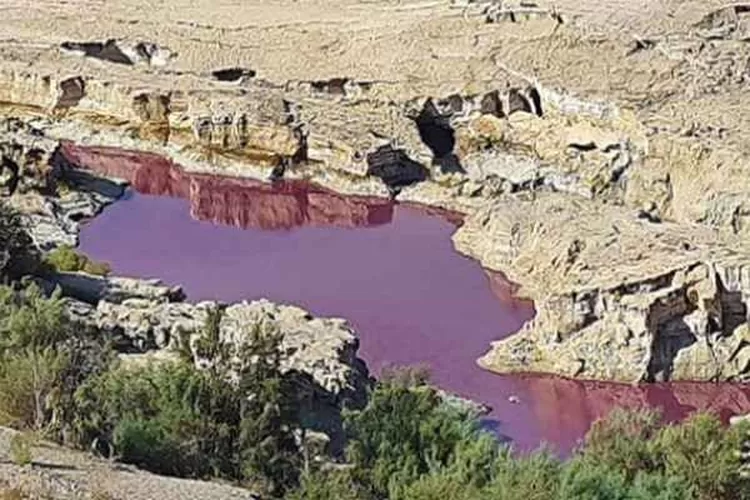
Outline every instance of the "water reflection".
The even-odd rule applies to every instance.
[[[265,297],[275,301],[299,304],[318,315],[347,317],[361,336],[361,354],[375,374],[381,365],[429,364],[435,382],[443,388],[493,407],[486,425],[524,451],[548,442],[565,454],[584,436],[592,422],[619,406],[628,408],[661,407],[668,421],[679,419],[696,410],[712,410],[726,420],[731,415],[750,412],[750,386],[737,384],[682,383],[640,386],[569,380],[545,376],[521,375],[500,376],[479,369],[474,361],[486,351],[491,341],[510,335],[534,314],[532,303],[514,298],[515,289],[501,273],[482,271],[478,264],[455,253],[450,238],[461,218],[435,209],[391,205],[387,200],[343,196],[303,183],[283,183],[272,186],[249,180],[190,174],[158,156],[109,149],[65,146],[65,154],[74,162],[96,173],[126,179],[137,192],[156,196],[136,196],[115,205],[85,227],[81,239],[82,249],[94,258],[111,262],[116,273],[161,278],[170,283],[183,285],[191,300],[214,299],[232,301]],[[366,231],[340,230],[355,227],[374,227]],[[265,231],[303,227],[313,227],[296,231]]]
[[[540,440],[552,443],[560,450],[570,450],[586,433],[594,421],[607,415],[615,408],[637,409],[654,408],[661,412],[665,422],[678,421],[697,411],[705,411],[713,413],[726,423],[731,416],[750,412],[750,386],[743,384],[689,382],[631,385],[592,381],[581,381],[534,375],[520,375],[518,378],[531,414],[538,425]]]
[[[110,148],[79,147],[66,142],[63,147],[64,156],[74,164],[101,175],[126,180],[136,192],[143,194],[184,198],[190,200],[190,214],[196,219],[247,229],[275,230],[306,226],[326,226],[351,228],[375,226],[390,223],[393,217],[393,203],[388,200],[371,197],[346,196],[300,181],[283,181],[272,184],[247,179],[188,173],[167,159],[149,153],[136,153]]]

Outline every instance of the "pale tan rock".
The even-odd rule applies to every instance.
[[[520,295],[534,298],[537,315],[520,333],[493,344],[493,349],[479,361],[482,366],[499,371],[543,371],[583,377],[625,380],[678,379],[711,379],[746,376],[732,369],[732,330],[747,319],[731,315],[739,296],[747,291],[745,266],[736,263],[748,261],[737,240],[728,239],[707,228],[666,223],[656,224],[634,218],[626,209],[583,200],[573,201],[564,195],[539,193],[533,200],[506,197],[472,214],[453,237],[458,250],[479,260],[488,268],[501,270],[521,286]]]
[[[518,335],[500,343],[481,362],[497,370],[542,370],[580,376],[631,380],[641,378],[744,377],[743,354],[731,332],[748,320],[748,256],[742,239],[750,225],[750,120],[746,95],[748,45],[735,38],[745,30],[748,14],[715,0],[580,1],[539,2],[534,15],[496,16],[470,2],[454,9],[450,2],[283,0],[277,4],[247,0],[175,0],[164,6],[141,0],[30,4],[25,0],[7,0],[0,23],[0,113],[20,116],[51,140],[152,152],[180,164],[189,173],[209,173],[265,180],[281,171],[286,178],[309,180],[343,194],[390,196],[462,212],[468,220],[455,236],[456,247],[489,268],[504,271],[537,306],[538,317]],[[454,173],[443,172],[417,122],[429,101],[451,116],[439,117],[453,135]],[[74,239],[77,229],[38,199],[18,199],[42,231],[45,244]],[[387,186],[373,175],[372,160],[385,150],[394,181]],[[403,188],[395,183],[417,179],[415,172],[429,179]],[[80,206],[86,200],[72,199],[65,206]]]

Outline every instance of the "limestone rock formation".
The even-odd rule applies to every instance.
[[[519,333],[494,344],[492,351],[479,361],[483,366],[499,371],[541,371],[576,376],[629,381],[682,379],[721,380],[744,378],[748,375],[747,311],[748,305],[747,257],[736,239],[721,236],[706,227],[652,222],[634,217],[621,207],[602,205],[579,198],[573,211],[565,195],[544,193],[527,200],[508,197],[471,215],[453,238],[458,249],[490,268],[501,270],[521,286],[519,294],[534,298],[538,316]]]
[[[189,199],[191,215],[198,219],[245,228],[274,229],[288,229],[301,226],[332,225],[342,227],[372,226],[389,222],[393,215],[393,205],[389,200],[375,197],[343,196],[327,189],[318,187],[305,182],[281,180],[270,183],[243,178],[189,173],[179,166],[159,156],[129,152],[108,148],[82,147],[67,143],[62,145],[61,151],[68,164],[77,168],[65,169],[66,176],[98,175],[125,180],[137,191],[145,194],[180,197]]]
[[[156,154],[185,170],[155,168],[152,156],[131,155],[116,165],[78,150],[80,164],[163,194],[190,197],[198,217],[247,225],[291,225],[340,216],[342,224],[360,225],[386,216],[386,206],[337,198],[329,192],[414,202],[461,212],[468,220],[455,239],[458,248],[493,270],[504,271],[536,305],[539,317],[518,335],[497,344],[481,364],[498,371],[544,370],[574,376],[628,380],[690,378],[739,380],[748,374],[746,248],[750,209],[750,115],[747,111],[746,84],[750,77],[747,8],[714,0],[675,2],[655,0],[624,8],[620,1],[568,0],[528,2],[423,2],[284,0],[278,5],[249,0],[215,10],[209,0],[182,1],[167,8],[142,0],[63,7],[80,15],[59,16],[60,3],[49,1],[32,11],[25,0],[6,0],[0,45],[0,115],[16,117],[0,137],[19,135],[44,144],[40,158],[3,147],[2,186],[27,215],[40,248],[75,242],[78,219],[90,217],[116,195],[117,183],[47,198],[38,194],[58,140]],[[254,218],[258,208],[223,182],[199,182],[196,173],[266,180],[308,180],[329,191],[285,198],[268,215]],[[80,40],[93,22],[97,27],[96,39]],[[254,208],[227,210],[226,200]]]
[[[0,118],[0,160],[1,164],[0,181],[5,190],[3,197],[22,213],[32,240],[42,250],[49,250],[61,245],[76,246],[78,239],[78,225],[81,220],[93,218],[107,205],[122,195],[124,188],[120,184],[80,172],[66,175],[66,161],[60,152],[58,141],[49,138],[40,130],[20,120],[12,118]]]
[[[54,175],[52,158],[55,153],[57,145],[56,141],[49,139],[39,130],[18,119],[1,119],[0,120],[0,183],[6,197],[17,193],[25,193],[33,190],[42,191],[50,191],[53,187]]]
[[[96,276],[82,273],[64,272],[53,272],[44,276],[53,287],[60,287],[64,295],[92,304],[102,301],[118,304],[130,299],[135,299],[156,302],[176,302],[184,300],[185,296],[180,287],[163,285],[158,279],[139,279],[113,276],[109,277]]]
[[[355,333],[345,320],[332,318],[314,318],[308,312],[296,307],[276,304],[264,300],[226,305],[213,302],[187,303],[179,288],[164,286],[157,280],[144,280],[116,277],[101,278],[77,273],[58,273],[48,278],[51,286],[60,286],[68,300],[70,313],[74,320],[94,327],[113,338],[121,352],[144,353],[150,350],[192,348],[198,365],[203,363],[193,343],[201,336],[210,310],[221,310],[220,341],[239,346],[246,341],[253,327],[266,324],[281,333],[282,369],[306,374],[318,388],[336,401],[353,398],[361,400],[367,381],[366,368],[356,356],[359,344]]]

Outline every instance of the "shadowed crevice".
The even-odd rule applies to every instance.
[[[244,79],[256,77],[256,70],[236,67],[231,68],[221,69],[212,72],[212,75],[216,80],[224,82],[238,82]]]
[[[449,117],[440,113],[432,99],[428,99],[417,116],[412,118],[417,126],[421,141],[431,150],[433,157],[433,165],[437,166],[443,173],[465,173],[465,169],[463,168],[459,159],[454,153],[456,142],[455,132],[449,121]],[[462,106],[460,99],[449,101],[449,106]]]
[[[367,174],[379,178],[395,193],[399,191],[402,187],[426,180],[428,177],[428,171],[424,166],[408,157],[408,156],[402,149],[395,149],[389,145],[379,147],[377,150],[367,154],[367,161],[368,167]]]
[[[64,42],[60,45],[62,49],[75,52],[81,52],[85,56],[94,58],[113,63],[127,65],[133,65],[134,63],[120,48],[114,40],[108,40],[104,43],[96,42]]]

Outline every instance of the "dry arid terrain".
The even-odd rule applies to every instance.
[[[249,0],[4,0],[0,6],[0,145],[6,170],[33,165],[38,144],[76,143],[82,146],[107,146],[160,154],[189,171],[257,178],[307,179],[339,193],[388,197],[459,211],[466,221],[453,238],[458,250],[517,282],[521,294],[535,301],[538,316],[517,334],[494,344],[479,364],[497,372],[534,371],[606,380],[745,380],[750,374],[750,329],[747,323],[750,297],[750,113],[746,90],[750,81],[750,4],[705,0],[571,0],[527,2],[297,0],[257,1]],[[11,202],[36,218],[57,217],[35,191],[11,191]]]
[[[248,490],[221,484],[164,477],[140,471],[134,467],[95,458],[84,453],[74,451],[41,441],[37,442],[31,449],[31,463],[23,466],[12,463],[11,441],[18,432],[5,428],[0,428],[0,498],[11,500],[70,500],[83,498],[97,500],[183,500],[187,499],[224,500],[253,500],[258,498]]]
[[[538,316],[519,333],[494,344],[479,364],[497,372],[531,371],[606,380],[746,380],[750,373],[750,248],[750,110],[746,96],[750,75],[750,4],[712,0],[560,0],[555,2],[331,0],[3,0],[0,4],[0,145],[3,194],[32,221],[31,234],[42,250],[76,242],[81,205],[95,215],[112,194],[47,193],[39,188],[45,169],[60,167],[60,150],[77,151],[86,159],[86,147],[111,147],[158,154],[192,172],[266,179],[306,179],[339,193],[395,198],[460,212],[465,222],[453,237],[456,249],[518,283],[520,294],[535,301]],[[0,466],[0,479],[12,487],[51,488],[55,498],[92,498],[102,486],[114,498],[246,498],[236,490],[201,492],[199,483],[157,478],[43,447],[39,464],[21,469],[5,460]],[[96,169],[69,156],[64,166]],[[1,432],[0,444],[7,443],[10,430]]]
[[[459,250],[506,274],[536,303],[539,317],[520,334],[497,344],[481,363],[494,371],[531,370],[619,380],[687,378],[734,379],[743,377],[750,361],[746,328],[747,253],[742,242],[748,226],[747,124],[743,96],[748,80],[750,14],[746,5],[707,1],[504,3],[499,2],[213,1],[30,1],[8,0],[2,6],[0,53],[0,99],[3,113],[32,128],[20,132],[16,120],[7,130],[92,146],[113,146],[162,154],[189,170],[261,178],[305,178],[344,194],[386,195],[463,212],[467,221],[455,238]],[[23,154],[9,144],[7,158]]]

